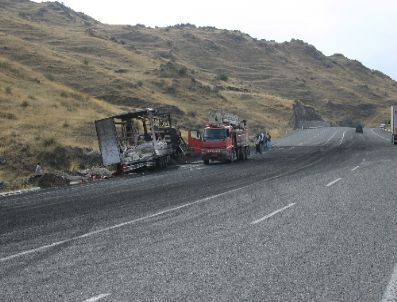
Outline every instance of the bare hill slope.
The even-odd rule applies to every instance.
[[[198,28],[190,24],[161,28],[150,28],[140,25],[109,25],[103,24],[84,14],[76,12],[58,2],[36,3],[26,0],[0,0],[0,126],[3,139],[1,147],[3,157],[9,158],[3,170],[3,178],[23,174],[27,175],[42,149],[56,145],[65,148],[76,146],[96,149],[96,139],[93,127],[93,120],[116,111],[139,107],[154,106],[170,110],[180,126],[188,128],[205,123],[208,110],[225,109],[248,119],[253,130],[261,128],[271,129],[276,136],[290,126],[295,102],[299,101],[311,107],[315,116],[333,124],[348,125],[360,121],[367,125],[373,125],[388,118],[388,106],[397,102],[397,83],[378,71],[370,70],[357,61],[351,60],[339,54],[327,57],[310,45],[299,40],[282,43],[255,39],[238,31],[223,30],[210,27]],[[32,149],[28,156],[20,157],[26,148]]]

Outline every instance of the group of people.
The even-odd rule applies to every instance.
[[[256,150],[257,155],[259,153],[260,155],[263,151],[267,150],[271,150],[271,144],[272,144],[271,140],[271,136],[269,132],[267,132],[269,133],[263,132],[257,134],[255,142]]]

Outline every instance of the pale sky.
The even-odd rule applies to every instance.
[[[112,24],[127,24],[134,25],[138,23],[153,27],[173,25],[180,23],[190,23],[199,26],[213,26],[224,29],[239,30],[259,39],[274,40],[278,42],[289,41],[293,38],[303,40],[313,45],[326,55],[341,53],[351,59],[360,60],[366,67],[379,70],[397,80],[397,0],[244,0],[197,0],[193,1],[185,0],[103,0],[58,0],[76,11],[83,12],[103,23]],[[39,0],[35,2],[44,2]]]

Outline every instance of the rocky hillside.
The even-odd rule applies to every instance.
[[[11,174],[28,174],[41,148],[68,147],[97,148],[93,121],[117,111],[150,106],[170,110],[181,128],[195,127],[205,122],[209,109],[225,109],[248,119],[254,131],[261,128],[271,129],[276,137],[292,125],[290,120],[296,119],[296,101],[310,109],[310,116],[315,116],[326,123],[349,125],[359,121],[369,126],[388,119],[388,106],[397,102],[397,83],[378,71],[370,70],[357,61],[350,60],[342,55],[325,56],[313,46],[299,40],[282,43],[255,39],[244,33],[207,27],[198,28],[190,24],[161,28],[149,28],[142,25],[105,25],[84,14],[76,12],[58,2],[36,3],[26,0],[0,0],[0,130],[4,138],[0,146],[1,156],[9,159],[12,164],[3,167],[0,177],[6,177]],[[20,156],[26,148],[34,150],[27,157]]]

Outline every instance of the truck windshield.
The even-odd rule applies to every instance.
[[[227,137],[227,133],[226,129],[205,129],[204,132],[204,140],[213,141],[219,140],[223,140]]]

